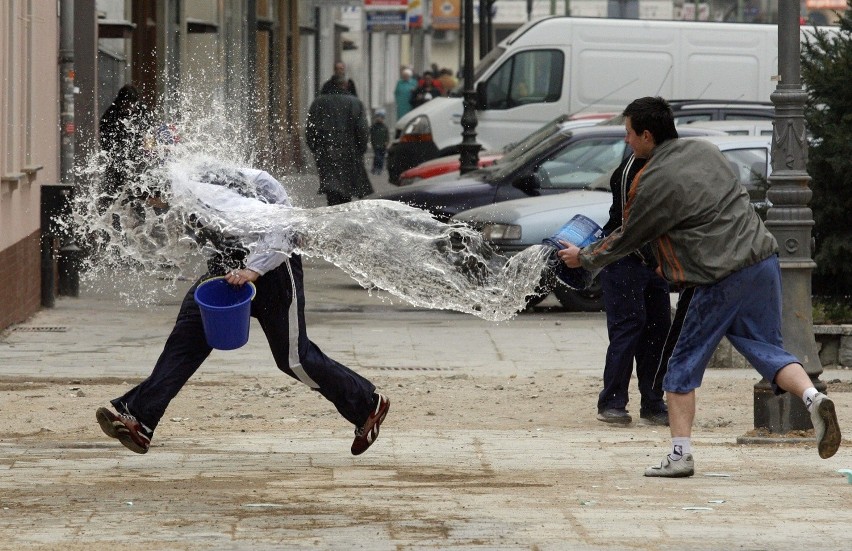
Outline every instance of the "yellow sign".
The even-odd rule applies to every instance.
[[[438,30],[459,30],[459,26],[461,11],[460,0],[433,0],[432,9],[432,28]]]

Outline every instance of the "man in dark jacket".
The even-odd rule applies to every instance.
[[[315,158],[320,180],[319,193],[326,194],[329,206],[349,202],[353,196],[361,198],[373,191],[363,163],[368,141],[368,125],[364,107],[360,100],[347,92],[347,83],[344,77],[336,75],[332,79],[334,85],[327,94],[320,94],[310,107],[306,127],[306,141]]]
[[[346,65],[342,62],[336,62],[334,66],[334,72],[331,78],[324,83],[320,90],[320,94],[328,94],[335,86],[334,80],[336,76],[342,78],[347,82],[346,91],[353,96],[357,96],[354,81],[346,78]]]
[[[650,245],[647,245],[603,268],[600,273],[609,339],[603,375],[603,388],[599,394],[597,419],[607,423],[628,424],[633,420],[625,408],[629,400],[628,390],[635,360],[640,400],[640,417],[645,423],[655,425],[668,425],[667,409],[663,397],[662,380],[666,373],[665,364],[660,361],[670,325],[670,302],[668,283],[655,273],[656,263]],[[647,160],[630,155],[613,174],[610,183],[613,194],[613,203],[610,209],[610,219],[603,228],[607,235],[622,227],[624,209],[630,184]]]

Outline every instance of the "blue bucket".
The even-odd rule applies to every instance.
[[[582,248],[602,238],[603,230],[597,223],[585,216],[577,214],[573,217],[552,237],[544,239],[542,243],[555,248],[554,255],[555,260],[554,269],[555,275],[560,282],[574,289],[583,290],[590,287],[596,275],[582,268],[569,268],[560,260],[556,257],[555,252],[565,248],[559,241],[566,241]]]
[[[241,347],[248,342],[250,322],[251,303],[256,293],[256,287],[251,283],[241,286],[230,285],[223,277],[216,277],[204,281],[195,289],[194,298],[200,309],[204,331],[208,344],[213,348],[223,350],[233,350]]]

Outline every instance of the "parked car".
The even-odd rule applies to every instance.
[[[773,136],[773,121],[769,119],[761,120],[726,120],[698,121],[689,123],[690,128],[700,128],[711,129],[723,132],[730,135],[739,136]]]
[[[525,197],[556,194],[584,189],[598,177],[617,167],[628,152],[624,126],[595,126],[557,131],[529,147],[523,146],[514,147],[496,164],[471,172],[451,181],[444,181],[439,177],[397,189],[370,195],[369,199],[395,200],[430,211],[437,219],[445,221],[459,212],[480,206]],[[685,135],[704,135],[717,133],[711,130],[697,129],[684,129]]]
[[[536,144],[546,137],[558,131],[562,130],[592,126],[611,119],[616,113],[589,113],[585,114],[563,115],[546,124],[517,143],[509,144],[500,151],[490,152],[480,152],[477,165],[481,168],[492,165],[501,158],[506,152],[518,147],[528,148]],[[460,167],[460,158],[459,153],[427,161],[413,168],[406,170],[399,176],[398,185],[403,186],[441,175],[447,175],[447,181],[458,176]]]
[[[530,246],[540,244],[542,240],[555,234],[557,230],[576,214],[583,214],[603,227],[608,220],[612,196],[609,192],[609,173],[599,178],[589,186],[593,189],[552,196],[528,197],[480,207],[456,214],[451,220],[465,223],[477,229],[503,254],[511,256]],[[771,170],[770,158],[771,136],[714,136],[686,138],[707,140],[717,145],[729,161],[743,186],[747,189],[756,208],[763,211],[768,205],[766,198],[766,182]],[[603,308],[600,286],[596,285],[585,291],[575,291],[544,276],[541,295],[530,298],[533,304],[545,297],[551,288],[559,301],[567,310],[582,311],[595,311]]]
[[[667,101],[672,108],[676,126],[683,126],[698,122],[711,121],[771,120],[774,118],[774,104],[770,102],[753,102],[726,100],[695,100],[675,99]],[[623,125],[623,116],[620,115],[609,120],[605,124]]]

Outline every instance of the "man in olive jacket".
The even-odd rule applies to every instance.
[[[329,89],[328,93],[320,94],[314,101],[309,110],[306,128],[306,141],[315,158],[320,180],[319,193],[326,195],[329,206],[350,202],[353,196],[361,198],[373,191],[364,164],[364,157],[368,142],[368,125],[364,107],[360,100],[348,92],[345,78],[335,75],[332,79],[334,86]]]
[[[623,257],[650,241],[662,276],[681,290],[677,313],[665,345],[666,352],[671,350],[663,383],[669,411],[672,450],[659,465],[646,469],[645,477],[687,477],[695,474],[690,435],[695,414],[695,393],[714,350],[724,335],[772,386],[776,393],[790,392],[801,397],[812,417],[820,457],[828,458],[835,454],[842,440],[833,402],[817,390],[799,360],[784,349],[781,334],[781,281],[777,242],[751,206],[748,194],[717,147],[705,141],[677,139],[670,105],[660,97],[635,99],[624,111],[626,139],[637,157],[649,159],[628,188],[622,227],[583,249],[569,245],[557,254],[568,267],[600,268]]]

